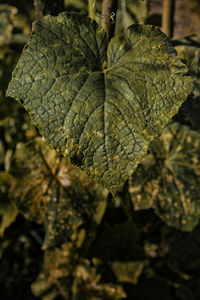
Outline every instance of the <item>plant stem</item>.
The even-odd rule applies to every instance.
[[[115,20],[116,16],[117,6],[118,1],[116,0],[103,0],[102,5],[102,16],[101,25],[104,29],[105,30],[107,35],[108,41],[114,36],[115,26]]]
[[[163,7],[162,24],[162,30],[168,37],[172,37],[173,21],[174,4],[174,0],[163,0]]]
[[[59,14],[60,12],[64,11],[64,1],[62,0],[53,1],[51,0],[34,0],[35,14],[36,19],[40,19],[41,18],[45,15],[50,14],[55,16]]]
[[[95,20],[94,8],[93,7],[94,0],[88,0],[88,8],[89,16],[90,18]]]
[[[35,14],[35,18],[38,19],[42,18],[43,16],[44,5],[42,1],[40,0],[34,0]]]
[[[127,13],[126,4],[126,0],[121,0],[121,7],[122,17],[123,27],[125,31],[128,26]]]

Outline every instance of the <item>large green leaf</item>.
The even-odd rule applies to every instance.
[[[180,106],[192,89],[191,77],[186,76],[187,68],[176,56],[175,51],[164,34],[158,28],[142,25],[134,25],[128,28],[125,34],[114,37],[107,46],[106,36],[104,30],[85,15],[64,13],[56,17],[47,16],[43,19],[34,23],[32,33],[14,72],[6,94],[20,101],[31,115],[33,121],[50,145],[62,152],[65,156],[69,156],[72,162],[79,166],[113,192],[117,191],[130,174],[136,169],[138,163],[146,152],[149,143],[159,134],[172,116],[177,113]]]

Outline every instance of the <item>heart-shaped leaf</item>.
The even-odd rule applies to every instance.
[[[105,31],[85,15],[63,13],[56,17],[48,16],[34,23],[32,33],[19,61],[13,73],[13,77],[8,88],[7,95],[18,99],[30,114],[34,123],[50,145],[62,152],[65,156],[69,156],[72,162],[82,167],[87,173],[95,178],[113,192],[119,190],[123,183],[134,170],[145,153],[150,142],[155,136],[159,135],[172,116],[176,114],[182,102],[186,99],[192,88],[192,82],[190,77],[186,76],[187,70],[185,66],[176,56],[175,51],[164,34],[158,28],[142,25],[134,25],[128,28],[125,34],[116,36],[107,44]]]

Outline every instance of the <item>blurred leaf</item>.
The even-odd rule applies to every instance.
[[[9,202],[11,203],[8,203],[2,207],[2,203],[1,202],[0,205],[0,215],[1,219],[0,224],[0,237],[2,237],[6,228],[8,227],[15,221],[18,214],[18,210],[16,204],[13,202]],[[2,200],[0,201],[2,202]]]
[[[8,88],[7,94],[19,100],[30,114],[34,123],[39,129],[49,144],[58,149],[66,156],[68,155],[74,164],[83,168],[86,172],[114,193],[121,188],[128,176],[134,172],[139,162],[146,152],[148,146],[155,136],[159,135],[172,116],[177,113],[180,106],[192,89],[191,77],[186,76],[187,69],[176,56],[175,51],[164,34],[158,28],[142,25],[134,25],[128,28],[125,34],[116,36],[111,40],[107,48],[106,35],[102,28],[86,16],[76,13],[70,14],[65,12],[56,17],[47,16],[33,24],[33,29],[29,40],[16,67],[11,81]]]
[[[121,262],[117,261],[111,262],[110,265],[114,273],[117,278],[118,282],[123,282],[130,283],[136,285],[140,276],[142,273],[143,269],[148,263],[147,259],[146,261],[125,262]]]
[[[0,4],[0,47],[13,44],[24,44],[27,40],[27,36],[30,32],[30,28],[26,18],[20,15],[18,15],[18,11],[16,7],[5,4]],[[17,31],[19,33],[15,33],[15,29],[17,29]]]
[[[135,209],[146,209],[151,207],[155,208],[156,213],[169,225],[186,231],[190,231],[198,224],[200,216],[200,198],[199,194],[200,178],[200,133],[191,130],[186,126],[182,126],[177,123],[173,123],[165,128],[160,138],[155,141],[151,144],[151,153],[146,156],[142,161],[140,166],[137,171],[130,180],[130,185],[129,189]]]
[[[200,130],[200,37],[196,36],[191,36],[185,38],[172,41],[177,51],[179,58],[188,66],[189,72],[193,79],[194,87],[192,94],[188,98],[183,104],[181,108],[181,111],[185,119],[191,123],[194,129]]]
[[[75,278],[73,286],[74,293],[75,295],[74,300],[78,300],[84,296],[86,296],[82,299],[94,300],[99,299],[99,300],[103,299],[108,300],[117,300],[126,298],[126,295],[122,287],[116,284],[104,283],[99,283],[100,279],[100,277],[96,272],[95,268],[91,267],[88,261],[84,260],[82,264],[78,265],[74,274]]]
[[[88,5],[87,1],[83,0],[64,0],[65,6],[65,7],[68,11],[70,7],[71,9],[75,10],[74,9],[80,10],[84,10],[87,11],[88,7]]]
[[[36,282],[32,286],[32,290],[35,295],[42,297],[42,300],[52,300],[59,296],[66,300],[81,300],[79,299],[88,300],[118,300],[126,297],[122,287],[118,285],[107,283],[100,283],[100,276],[96,272],[95,268],[91,266],[89,260],[78,258],[73,244],[69,243],[67,244],[63,244],[61,248],[55,248],[54,250],[46,252],[43,269]]]
[[[5,5],[0,5],[0,46],[3,46],[9,44],[12,38],[12,32],[13,28],[12,21],[17,13],[17,8],[11,6]]]
[[[130,19],[135,21],[137,23],[144,24],[148,14],[148,1],[146,0],[140,1],[142,0],[132,0],[126,1],[122,0],[122,1],[127,2],[127,14],[128,14]]]
[[[0,237],[2,237],[6,228],[10,226],[15,220],[18,214],[18,210],[15,202],[8,198],[8,190],[9,188],[12,184],[14,180],[12,176],[6,172],[0,172]]]
[[[5,102],[5,91],[8,85],[14,65],[16,62],[24,44],[28,40],[26,35],[30,33],[30,28],[26,17],[19,15],[17,8],[4,4],[0,4],[0,105],[1,109],[0,118],[0,160],[1,170],[9,171],[13,150],[8,148],[13,148],[13,138],[18,129],[17,121],[21,127],[22,115],[15,123],[15,118],[19,109],[21,110],[20,106],[13,103]],[[6,172],[2,171],[0,174],[0,212],[1,216],[0,229],[0,235],[2,236],[5,230],[11,223],[15,221],[18,211],[17,207],[14,200],[8,196],[9,190],[14,184],[14,180],[12,176]]]
[[[18,14],[18,11],[16,7],[11,6],[4,4],[0,4],[0,74],[1,92],[4,93],[10,79],[12,70],[13,70],[13,65],[15,64],[19,54],[21,51],[23,46],[27,41],[27,36],[30,32],[30,27],[28,21],[26,17]]]
[[[26,144],[20,143],[17,145],[14,163],[11,170],[16,179],[16,184],[13,190],[13,195],[22,214],[30,220],[40,223],[45,223],[46,233],[43,248],[44,249],[58,245],[71,238],[76,230],[82,226],[87,230],[92,229],[94,230],[96,225],[100,222],[105,210],[108,191],[97,184],[90,179],[81,171],[75,167],[71,166],[66,159],[60,158],[56,151],[47,146],[39,137],[33,141]]]
[[[30,32],[30,27],[28,22],[27,17],[18,14],[17,8],[5,4],[0,6],[0,105],[1,109],[0,116],[0,134],[1,138],[0,143],[3,149],[4,153],[3,157],[0,158],[2,167],[8,166],[8,158],[9,151],[15,150],[14,149],[17,141],[24,139],[24,133],[25,133],[23,129],[24,123],[30,124],[26,118],[23,110],[17,103],[13,103],[10,99],[5,99],[5,92],[7,88],[14,66],[18,59],[24,45],[27,40],[27,36]],[[29,126],[29,127],[33,128],[33,125]],[[4,161],[6,157],[7,161]]]

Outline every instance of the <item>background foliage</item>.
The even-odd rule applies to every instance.
[[[62,299],[138,299],[195,300],[200,298],[200,227],[199,223],[200,133],[199,103],[200,99],[200,39],[196,30],[196,36],[183,37],[189,32],[176,33],[180,23],[175,24],[176,39],[172,41],[180,57],[187,65],[195,85],[195,89],[178,113],[159,138],[153,142],[147,155],[142,161],[136,173],[126,183],[121,191],[116,197],[112,197],[107,190],[95,183],[44,143],[37,130],[31,123],[29,117],[22,107],[10,98],[5,99],[5,93],[14,67],[30,32],[31,23],[35,18],[35,9],[32,1],[4,1],[0,6],[0,189],[0,283],[1,299],[41,299],[45,300]],[[134,22],[159,24],[161,17],[156,1],[129,1],[127,3],[127,16],[124,20],[123,11],[119,12],[116,27],[117,32],[123,31],[124,27]],[[65,10],[87,10],[87,2],[82,0],[72,1],[65,0]],[[193,0],[189,15],[199,21],[198,2]],[[99,19],[100,3],[96,2],[97,22]]]

